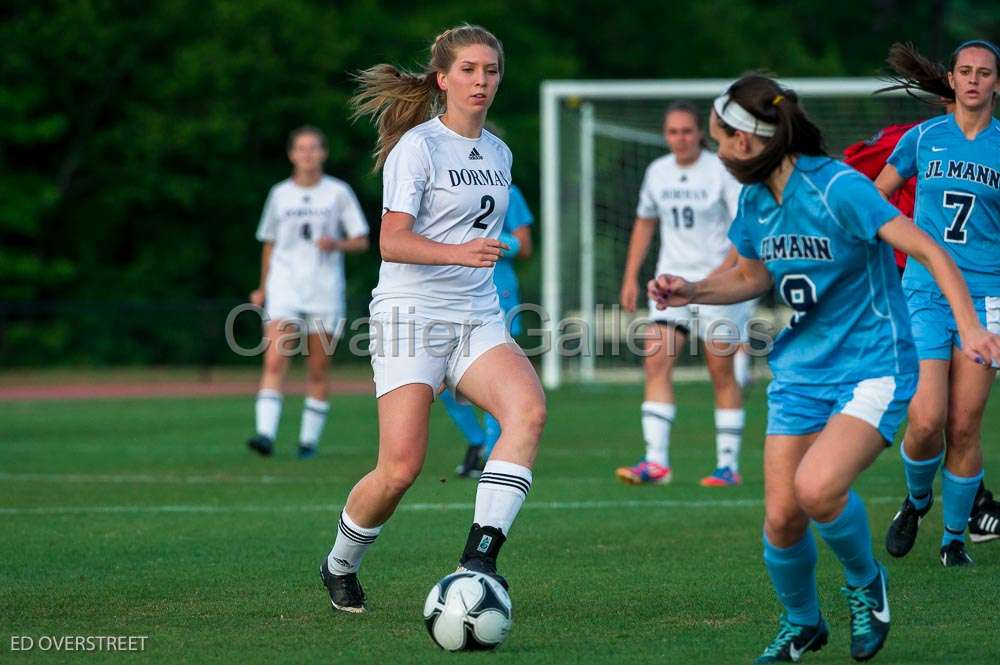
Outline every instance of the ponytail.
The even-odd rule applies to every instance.
[[[955,92],[948,83],[947,70],[943,64],[931,60],[920,54],[912,43],[896,43],[891,45],[886,62],[894,72],[887,78],[893,84],[877,91],[878,93],[902,90],[915,99],[933,105],[941,105],[943,100],[955,102]],[[917,93],[925,93],[931,96],[930,98]]]
[[[376,172],[381,168],[392,149],[409,129],[443,112],[446,100],[445,93],[437,85],[437,72],[447,72],[453,63],[459,48],[479,44],[493,49],[497,53],[500,75],[503,75],[504,56],[502,44],[492,33],[482,27],[464,24],[439,34],[430,48],[430,59],[421,73],[407,72],[389,64],[379,64],[359,72],[354,76],[359,88],[350,101],[352,121],[364,116],[370,116],[378,131],[378,137],[374,154]]]
[[[724,164],[737,180],[744,184],[764,182],[788,155],[800,154],[822,156],[827,154],[821,131],[807,116],[798,101],[798,96],[793,90],[781,87],[775,80],[760,74],[748,74],[732,84],[726,94],[726,105],[736,103],[753,118],[754,122],[773,129],[773,135],[764,139],[765,148],[760,154],[745,160],[723,159]],[[736,132],[736,128],[726,123],[721,114],[716,113],[716,120],[723,131],[732,136]]]
[[[382,167],[389,153],[406,131],[439,113],[444,103],[443,92],[438,88],[434,71],[418,74],[398,69],[390,64],[379,64],[357,73],[354,77],[358,84],[358,91],[350,100],[352,121],[364,116],[370,116],[377,129],[378,136],[374,153],[376,171]]]

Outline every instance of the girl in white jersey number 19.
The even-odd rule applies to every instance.
[[[626,311],[635,312],[639,293],[639,272],[658,224],[661,242],[656,272],[682,273],[687,279],[700,279],[735,262],[731,244],[726,234],[735,215],[741,187],[715,154],[706,149],[697,106],[682,100],[671,105],[665,113],[663,131],[671,153],[651,162],[644,176],[619,299]],[[677,354],[689,334],[703,339],[706,351],[705,358],[714,388],[717,462],[716,470],[701,481],[702,486],[721,487],[738,485],[741,481],[738,464],[744,417],[741,389],[734,374],[734,339],[742,339],[753,303],[718,306],[707,305],[678,307],[660,311],[650,302],[650,316],[659,334],[648,342],[644,364],[646,377],[641,423],[647,452],[637,465],[617,468],[616,477],[629,484],[664,484],[673,479],[669,459],[670,431],[676,412],[672,374]],[[748,360],[744,353],[735,357]]]
[[[499,239],[510,187],[511,153],[503,142],[482,128],[504,71],[501,43],[484,28],[465,25],[441,33],[432,45],[430,61],[421,75],[404,72],[390,65],[378,65],[359,74],[360,90],[354,101],[356,115],[372,115],[378,127],[377,166],[383,168],[383,212],[380,241],[383,262],[371,305],[372,360],[378,405],[379,451],[376,467],[354,486],[341,515],[334,547],[321,566],[321,576],[336,610],[365,612],[365,597],[356,575],[363,556],[421,470],[427,448],[429,409],[443,384],[498,418],[503,432],[479,480],[472,526],[458,567],[484,573],[507,585],[496,571],[496,557],[531,485],[533,463],[546,415],[542,388],[529,361],[507,335],[491,273],[505,246]]]

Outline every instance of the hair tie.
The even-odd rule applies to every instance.
[[[783,95],[779,94],[779,95],[775,96],[772,102],[772,106],[776,106],[785,98]]]

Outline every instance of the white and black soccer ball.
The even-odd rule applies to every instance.
[[[451,574],[440,580],[431,590],[426,599],[423,612],[425,624],[433,641],[441,648],[450,651],[494,649],[506,639],[512,624],[512,605],[508,593],[495,579],[477,572],[465,571]]]

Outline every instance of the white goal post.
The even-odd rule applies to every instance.
[[[542,362],[542,380],[547,389],[558,387],[569,375],[573,380],[594,381],[598,374],[594,334],[604,322],[598,320],[605,306],[617,302],[618,283],[623,266],[619,258],[623,232],[632,225],[638,189],[631,187],[649,162],[641,162],[652,151],[667,152],[659,127],[664,109],[672,101],[683,99],[695,101],[707,115],[708,101],[719,95],[733,82],[729,79],[694,80],[576,81],[544,81],[541,86],[541,121],[542,307],[548,318],[542,325],[549,341]],[[801,78],[781,80],[782,84],[795,90],[826,137],[831,155],[836,156],[850,143],[866,138],[886,124],[928,117],[935,111],[900,92],[872,97],[872,93],[888,84],[876,78]],[[582,322],[585,333],[580,353],[565,359],[560,352],[560,322],[569,315]],[[597,142],[630,145],[628,156],[617,156],[602,165],[598,161]],[[634,172],[625,191],[610,193],[607,175],[615,169],[626,168]],[[614,223],[621,225],[609,231],[614,237],[602,238],[602,230]]]

